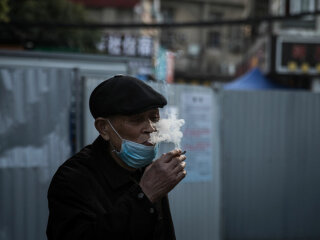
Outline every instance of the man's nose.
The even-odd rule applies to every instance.
[[[146,121],[146,125],[145,132],[150,133],[157,131],[153,122],[149,119]]]

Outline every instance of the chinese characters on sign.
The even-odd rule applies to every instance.
[[[109,34],[102,38],[101,42],[100,42],[97,47],[101,52],[106,51],[109,55],[124,56],[132,56],[151,57],[153,53],[153,39],[147,36],[143,36],[137,37],[129,35],[113,35]]]
[[[136,54],[136,38],[135,38],[131,36],[125,36],[123,42],[123,54],[129,56],[135,56]]]
[[[138,46],[138,55],[143,56],[151,56],[152,54],[152,39],[149,37],[140,37],[138,43],[139,43]]]
[[[121,38],[117,36],[109,36],[108,41],[108,53],[112,55],[121,55]]]

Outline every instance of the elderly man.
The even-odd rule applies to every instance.
[[[175,239],[174,229],[171,217],[167,195],[186,175],[185,166],[185,157],[179,149],[163,154],[156,160],[158,146],[149,143],[150,134],[155,131],[154,123],[159,120],[159,109],[167,104],[166,99],[148,85],[133,77],[117,75],[103,82],[95,88],[90,97],[89,105],[91,113],[95,119],[95,126],[100,135],[92,144],[87,146],[68,160],[58,169],[53,178],[48,191],[49,217],[47,228],[47,235],[49,240],[76,240],[147,239],[159,239],[168,240]]]

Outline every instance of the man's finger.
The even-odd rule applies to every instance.
[[[176,178],[179,183],[187,174],[186,170],[182,170],[184,171],[180,171],[177,175]]]
[[[184,155],[180,155],[180,156],[172,158],[167,164],[168,164],[168,168],[170,169],[174,169],[175,167],[186,159],[186,156]]]
[[[153,161],[151,164],[146,167],[145,171],[149,170],[152,166],[154,163]]]
[[[179,172],[183,171],[186,165],[186,163],[187,162],[183,161],[181,162],[175,166],[174,170],[173,171],[174,174],[178,174]]]
[[[182,149],[176,149],[174,150],[173,150],[169,152],[162,155],[159,160],[163,162],[169,162],[173,157],[178,156],[180,155],[182,151],[180,150]]]

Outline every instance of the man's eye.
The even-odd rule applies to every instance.
[[[143,121],[143,118],[138,118],[140,117],[131,119],[132,122],[139,122]]]
[[[152,117],[149,119],[153,122],[157,122],[161,119],[158,117]]]

